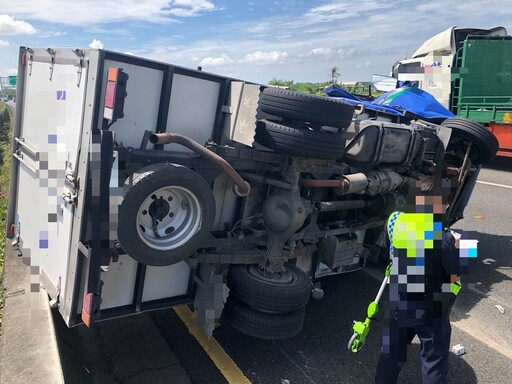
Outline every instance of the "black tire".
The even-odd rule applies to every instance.
[[[235,329],[245,334],[259,339],[274,340],[287,339],[297,335],[302,330],[305,317],[305,308],[299,310],[294,312],[283,314],[272,314],[257,311],[247,306],[234,298],[230,297],[228,300],[224,309],[223,315]]]
[[[305,307],[309,299],[311,292],[311,282],[307,274],[297,267],[288,263],[284,264],[286,271],[265,276],[257,264],[234,264],[230,266],[227,281],[228,286],[232,295],[245,304],[256,310],[277,313],[284,313],[297,311]]]
[[[261,112],[280,117],[290,120],[340,128],[347,128],[350,124],[352,120],[355,108],[351,105],[342,101],[316,95],[308,94],[277,88],[266,87],[261,94],[259,103]]]
[[[301,129],[294,128],[282,125],[266,120],[258,120],[256,130],[255,141],[259,144],[283,154],[296,155],[320,159],[336,160],[343,156],[345,144],[345,139],[342,134],[327,132],[310,130],[305,128]]]
[[[158,163],[139,169],[132,177],[128,179],[125,188],[123,201],[119,208],[119,220],[117,232],[119,242],[124,251],[137,261],[147,265],[160,266],[175,264],[190,256],[195,251],[201,247],[212,229],[215,216],[215,202],[213,194],[209,185],[203,178],[189,168],[178,165],[165,163]]]
[[[470,158],[473,164],[485,164],[492,160],[500,147],[497,140],[493,133],[486,127],[478,123],[468,119],[460,117],[456,117],[445,120],[441,125],[452,129],[452,135],[448,145],[447,152],[455,148],[461,141],[460,139],[466,140],[472,142],[472,149],[470,153]]]

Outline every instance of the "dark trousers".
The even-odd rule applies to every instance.
[[[398,313],[393,318],[389,319],[389,324],[383,329],[383,344],[377,368],[375,379],[375,384],[393,384],[397,382],[401,369],[407,358],[407,345],[410,344],[416,334],[421,342],[420,353],[422,368],[422,376],[424,384],[447,384],[448,362],[449,350],[451,334],[451,326],[448,317],[427,322],[417,321],[408,322],[401,319]]]

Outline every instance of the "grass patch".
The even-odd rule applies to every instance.
[[[11,160],[11,141],[13,116],[9,108],[4,104],[0,102],[0,333],[1,335],[2,315],[4,302],[3,297],[3,291],[4,254],[6,239],[6,226],[7,206],[9,190],[9,183]]]

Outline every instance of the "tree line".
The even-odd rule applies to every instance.
[[[330,81],[314,83],[310,82],[298,82],[296,83],[292,80],[287,80],[272,78],[268,83],[268,85],[282,87],[294,91],[325,96],[325,90],[335,84],[341,86],[349,92],[355,94],[367,94],[368,92],[369,82],[353,82],[345,84],[342,82]]]

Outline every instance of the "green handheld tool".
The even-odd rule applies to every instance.
[[[354,321],[353,326],[353,330],[354,332],[348,343],[348,349],[354,353],[357,353],[364,345],[365,341],[370,329],[371,322],[375,317],[378,311],[378,304],[388,282],[390,274],[392,263],[390,263],[386,269],[384,278],[381,284],[380,288],[374,301],[369,304],[367,311],[367,316],[364,322],[358,321]]]

